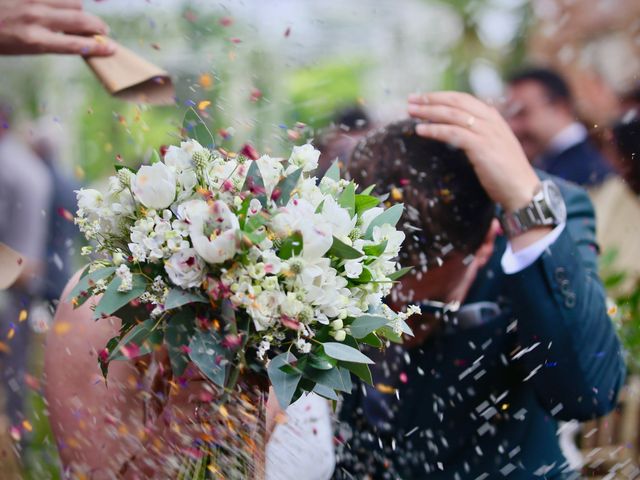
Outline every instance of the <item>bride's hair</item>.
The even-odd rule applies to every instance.
[[[454,251],[466,255],[475,253],[484,239],[495,213],[495,206],[482,187],[465,153],[461,150],[447,144],[418,136],[415,132],[416,120],[402,120],[372,132],[359,142],[352,154],[348,167],[349,174],[362,188],[375,183],[374,193],[379,194],[391,192],[387,201],[393,203],[405,203],[405,210],[399,226],[407,236],[402,252],[403,259],[414,265],[438,266],[447,254]]]

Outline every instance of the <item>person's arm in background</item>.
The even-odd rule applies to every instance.
[[[578,188],[570,189],[563,187],[568,211],[567,224],[557,238],[549,240],[549,236],[556,234],[550,227],[533,229],[510,240],[510,249],[517,254],[541,242],[547,242],[547,249],[529,266],[508,277],[522,349],[539,344],[521,357],[542,405],[560,419],[584,419],[605,414],[615,406],[617,395],[624,381],[625,370],[620,343],[607,313],[605,292],[597,274],[597,257],[593,209],[586,193]],[[409,114],[427,122],[416,126],[416,132],[420,135],[453,144],[465,150],[483,186],[491,198],[509,212],[518,210],[530,202],[540,182],[517,140],[498,111],[469,95],[456,92],[440,92],[409,97]]]
[[[114,46],[103,39],[92,38],[96,35],[108,34],[108,27],[101,19],[82,10],[82,0],[0,0],[0,55],[17,55],[50,53],[100,56],[109,55],[114,52]]]

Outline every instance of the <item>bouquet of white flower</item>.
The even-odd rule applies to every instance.
[[[401,333],[412,333],[404,320],[417,308],[398,314],[381,302],[395,280],[405,273],[396,260],[405,235],[395,228],[404,208],[400,203],[385,210],[380,199],[371,195],[372,187],[357,194],[358,185],[340,178],[337,163],[319,181],[312,175],[320,153],[309,144],[294,148],[288,160],[263,156],[256,160],[205,148],[190,138],[135,171],[120,167],[110,180],[107,194],[91,189],[79,190],[76,222],[92,245],[83,252],[94,257],[70,296],[78,306],[94,295],[102,295],[94,310],[95,320],[113,315],[122,318],[122,329],[98,356],[104,375],[111,360],[141,356],[164,344],[168,352],[174,377],[180,377],[189,362],[193,362],[210,381],[229,392],[244,369],[267,376],[283,409],[305,392],[314,392],[329,399],[337,399],[337,392],[351,391],[351,373],[371,383],[368,365],[373,362],[359,350],[359,343],[382,347],[381,338],[399,341]],[[132,305],[145,314],[131,315]]]

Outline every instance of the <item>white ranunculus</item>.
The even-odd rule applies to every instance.
[[[280,180],[283,173],[283,169],[281,159],[277,158],[273,158],[263,154],[256,162],[264,182],[267,197],[270,198],[274,189]]]
[[[236,253],[238,245],[239,221],[224,202],[216,201],[207,208],[207,213],[203,216],[200,207],[196,207],[189,229],[190,238],[197,253],[207,262],[212,264],[221,263],[232,258]]]
[[[103,206],[104,200],[102,193],[97,190],[93,189],[80,189],[77,193],[78,208],[90,212],[94,212]]]
[[[300,146],[295,146],[289,159],[289,164],[296,167],[294,169],[302,168],[304,173],[305,172],[311,171],[317,168],[320,151],[316,150],[311,144],[307,144]]]
[[[251,317],[257,331],[262,331],[273,325],[278,316],[278,311],[284,297],[283,293],[279,291],[270,291],[266,290],[258,294],[253,302],[247,307],[247,311]]]
[[[176,175],[173,169],[161,162],[148,166],[142,166],[136,175],[132,186],[134,194],[141,203],[148,208],[161,209],[169,207],[174,200],[176,195]]]
[[[182,288],[192,288],[200,286],[204,278],[204,263],[193,248],[188,248],[174,253],[165,263],[165,269],[171,281],[176,285]]]
[[[396,228],[389,224],[385,224],[383,225],[374,227],[372,236],[374,243],[378,244],[387,241],[384,254],[393,257],[398,255],[402,244],[405,238],[405,233],[396,229]]]
[[[180,172],[189,169],[193,168],[192,158],[192,154],[182,148],[177,147],[172,145],[168,149],[164,157],[164,163],[169,166],[174,168]]]
[[[349,278],[358,278],[362,274],[363,268],[362,263],[357,260],[350,260],[346,262],[344,267],[346,276]]]

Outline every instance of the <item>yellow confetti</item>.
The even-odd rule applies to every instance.
[[[19,322],[22,322],[26,320],[28,316],[28,313],[26,309],[24,309],[20,311],[19,316]]]
[[[506,410],[509,408],[509,404],[507,403],[503,403],[501,406],[501,410],[505,411]]]
[[[612,305],[608,310],[609,317],[610,316],[615,316],[618,310],[618,309],[617,305]]]
[[[28,420],[24,420],[22,423],[23,428],[27,431],[30,432],[34,429],[33,428],[31,424]]]
[[[79,166],[75,166],[74,171],[74,172],[76,179],[81,180],[83,180],[85,177],[85,173],[83,169]]]
[[[224,417],[228,417],[228,412],[227,408],[223,405],[221,405],[219,409],[220,414]]]
[[[97,43],[102,44],[107,44],[106,39],[104,36],[100,35],[94,35],[94,39],[95,39]]]
[[[391,196],[394,201],[400,201],[404,198],[403,197],[402,191],[396,188],[392,188],[391,192]]]
[[[58,335],[62,335],[66,333],[70,330],[71,330],[71,324],[68,322],[58,322],[60,323],[55,323],[53,329],[55,334]]]
[[[11,328],[8,332],[7,337],[10,341],[14,336],[15,334],[15,329]]]
[[[382,393],[389,394],[393,394],[397,391],[394,387],[384,384],[379,383],[375,385],[376,389]]]
[[[211,102],[207,100],[205,100],[198,103],[198,110],[204,110],[211,105]]]
[[[0,353],[10,353],[11,350],[9,346],[5,343],[4,342],[0,342]]]

